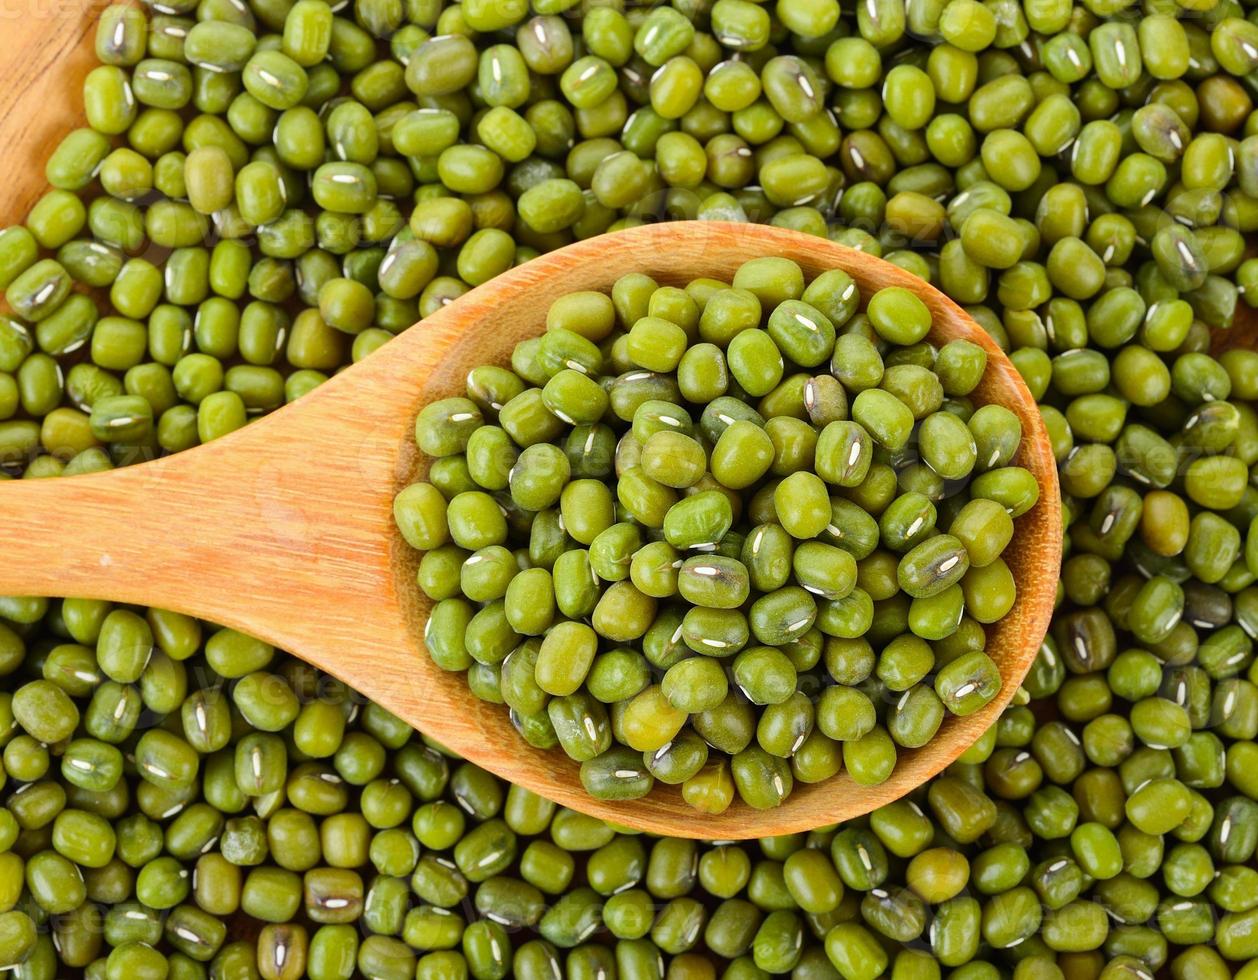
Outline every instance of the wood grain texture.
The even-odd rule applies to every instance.
[[[949,719],[928,747],[903,753],[892,779],[876,788],[857,787],[845,774],[815,786],[798,786],[784,807],[762,813],[737,804],[720,817],[699,817],[670,786],[630,804],[590,800],[563,752],[537,750],[522,743],[502,708],[471,697],[462,676],[437,670],[422,648],[422,627],[429,604],[413,584],[418,557],[394,534],[391,497],[427,468],[412,444],[413,418],[423,403],[462,391],[465,373],[480,362],[507,363],[514,343],[541,331],[548,303],[574,289],[606,289],[623,272],[642,271],[677,286],[699,275],[729,277],[744,259],[769,254],[793,258],[810,277],[829,268],[846,268],[865,293],[892,284],[922,291],[923,283],[895,266],[823,240],[764,226],[690,222],[639,228],[579,244],[540,258],[473,291],[306,397],[220,441],[173,457],[101,475],[0,486],[0,594],[74,595],[171,608],[259,636],[339,677],[475,763],[562,804],[647,831],[710,839],[744,839],[799,831],[853,817],[903,795],[948,765],[992,723],[1028,671],[1048,626],[1061,562],[1061,519],[1056,467],[1036,405],[1007,357],[954,304],[933,289],[923,295],[934,316],[933,341],[969,338],[988,350],[989,370],[974,400],[1001,402],[1018,414],[1026,434],[1018,461],[1037,475],[1041,502],[1019,521],[1008,555],[1021,594],[1013,612],[989,632],[989,650],[1003,671],[1004,685],[996,701],[967,719]],[[8,77],[31,80],[0,92],[0,142],[9,160],[23,161],[6,192],[6,219],[18,221],[43,189],[42,163],[57,139],[77,123],[80,79],[91,64],[89,23],[100,5],[67,2],[42,18],[7,22],[0,34],[0,66]]]
[[[34,202],[48,189],[43,170],[49,154],[66,133],[83,124],[82,85],[84,77],[97,65],[93,49],[96,20],[110,0],[0,0],[0,76],[5,80],[0,89],[0,149],[5,166],[2,181],[3,225],[22,220]]]

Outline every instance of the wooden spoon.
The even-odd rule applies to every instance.
[[[501,776],[565,805],[647,831],[690,837],[733,839],[792,833],[856,816],[908,792],[951,762],[989,726],[1014,694],[1042,642],[1052,611],[1061,552],[1061,519],[1055,461],[1035,403],[1013,366],[984,332],[942,294],[890,263],[824,240],[768,226],[687,222],[646,226],[579,243],[546,255],[479,287],[301,399],[223,439],[181,454],[102,474],[0,485],[0,526],[6,560],[0,563],[0,594],[71,595],[168,608],[235,628],[288,650],[350,684],[456,752]],[[758,812],[739,802],[719,816],[701,817],[682,800],[676,787],[660,786],[642,801],[608,804],[586,796],[575,765],[560,750],[542,751],[524,744],[502,707],[477,701],[462,677],[437,669],[423,649],[422,628],[430,603],[414,585],[418,555],[395,533],[390,504],[397,491],[426,472],[413,440],[414,417],[426,402],[462,392],[468,369],[485,362],[507,363],[515,342],[541,333],[549,303],[574,289],[606,289],[625,272],[644,272],[677,286],[702,275],[728,279],[744,260],[769,254],[794,259],[810,278],[831,267],[848,271],[866,296],[884,286],[901,285],[919,292],[933,313],[932,342],[969,338],[988,351],[988,370],[973,400],[1002,403],[1019,415],[1025,437],[1017,460],[1035,474],[1041,486],[1040,502],[1019,521],[1007,555],[1020,592],[1012,613],[989,631],[989,649],[1005,680],[998,698],[968,718],[949,718],[927,747],[903,752],[892,778],[877,787],[859,787],[845,774],[813,786],[799,785],[781,808]]]

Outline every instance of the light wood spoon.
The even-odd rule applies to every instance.
[[[895,265],[821,239],[767,226],[686,222],[647,226],[582,242],[538,258],[472,291],[295,403],[204,447],[104,474],[0,484],[0,594],[80,596],[168,608],[238,629],[289,651],[340,678],[467,759],[560,803],[641,830],[688,837],[734,839],[791,833],[859,815],[906,793],[948,765],[992,723],[1014,694],[1042,642],[1051,615],[1061,554],[1061,518],[1055,461],[1035,402],[1010,362],[984,332],[945,296]],[[390,512],[393,496],[427,470],[413,439],[414,418],[428,401],[463,392],[468,369],[483,363],[507,363],[515,342],[541,333],[549,303],[572,290],[608,289],[625,272],[644,272],[676,286],[704,275],[728,280],[743,261],[768,254],[794,259],[810,278],[831,267],[847,270],[865,294],[896,284],[918,291],[935,317],[930,340],[970,339],[988,351],[988,370],[973,400],[1002,403],[1019,415],[1025,435],[1018,458],[1040,481],[1040,502],[1020,520],[1007,554],[1020,592],[1012,613],[989,631],[989,649],[1005,680],[997,699],[968,718],[949,718],[928,746],[903,753],[891,779],[877,787],[858,787],[845,773],[818,785],[799,785],[781,808],[758,812],[739,802],[717,817],[700,816],[683,801],[676,787],[660,786],[640,802],[606,803],[589,798],[563,751],[533,749],[513,730],[504,707],[481,702],[468,691],[464,677],[437,669],[424,650],[421,631],[430,604],[414,584],[418,556],[396,533]]]

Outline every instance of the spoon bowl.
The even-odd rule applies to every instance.
[[[535,259],[468,293],[301,399],[222,439],[180,454],[102,474],[0,485],[0,594],[72,595],[168,608],[240,630],[287,650],[341,679],[463,757],[558,803],[640,830],[685,837],[739,839],[791,833],[851,818],[904,795],[949,764],[989,727],[1012,698],[1039,649],[1052,612],[1061,553],[1061,517],[1055,461],[1036,404],[1013,366],[987,334],[941,293],[891,263],[819,238],[764,225],[676,221],[589,239]],[[1002,672],[1002,691],[972,716],[949,719],[926,747],[902,752],[892,777],[876,787],[859,786],[844,773],[816,785],[798,785],[782,807],[760,812],[739,801],[719,816],[700,815],[684,802],[677,787],[660,785],[641,801],[603,802],[587,796],[574,764],[559,749],[539,750],[524,743],[501,706],[478,701],[462,676],[439,669],[423,649],[423,627],[430,604],[415,584],[418,557],[394,529],[391,505],[396,493],[428,470],[414,443],[414,418],[426,403],[463,392],[467,371],[483,363],[508,364],[513,345],[544,330],[545,312],[554,299],[576,290],[606,290],[626,272],[643,272],[674,286],[704,275],[728,280],[743,261],[763,255],[793,259],[809,278],[836,267],[852,276],[864,296],[891,285],[917,291],[933,314],[932,343],[967,338],[987,350],[988,369],[972,397],[976,404],[999,402],[1019,416],[1025,436],[1015,461],[1035,474],[1040,486],[1040,501],[1018,522],[1006,556],[1020,592],[1011,613],[988,630],[988,651]]]

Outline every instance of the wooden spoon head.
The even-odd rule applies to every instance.
[[[759,812],[738,800],[722,815],[701,815],[684,802],[678,788],[659,784],[644,800],[602,803],[588,796],[579,781],[578,766],[560,751],[531,748],[513,729],[503,706],[476,703],[462,676],[441,671],[425,656],[415,665],[416,681],[448,700],[463,695],[468,708],[453,732],[445,719],[424,714],[408,718],[459,753],[503,777],[569,807],[640,830],[683,837],[732,840],[795,833],[853,818],[906,794],[950,764],[990,726],[1015,694],[1038,652],[1050,620],[1059,577],[1062,529],[1056,465],[1038,407],[1015,368],[987,333],[942,293],[891,263],[820,238],[765,225],[707,222],[676,222],[641,227],[584,241],[538,258],[478,288],[416,326],[396,343],[416,365],[416,408],[440,398],[464,394],[467,372],[482,363],[508,366],[515,343],[542,333],[549,304],[576,290],[608,290],[619,277],[630,272],[646,273],[662,284],[681,286],[700,276],[729,281],[743,261],[768,255],[797,261],[809,280],[827,269],[841,268],[854,278],[865,297],[887,286],[903,286],[919,294],[933,313],[932,343],[964,338],[982,346],[988,355],[987,371],[971,399],[977,404],[998,403],[1012,410],[1022,423],[1023,441],[1015,461],[1034,473],[1041,489],[1038,503],[1018,521],[1005,557],[1017,583],[1019,597],[1009,615],[988,630],[988,651],[1002,672],[1002,690],[990,704],[966,718],[948,717],[931,743],[916,750],[901,749],[892,778],[874,787],[859,786],[845,772],[814,786],[798,783],[782,807]],[[398,597],[414,635],[419,636],[432,604],[414,585],[419,555],[395,535],[391,547]],[[423,477],[429,464],[408,437],[399,450],[394,492]]]

